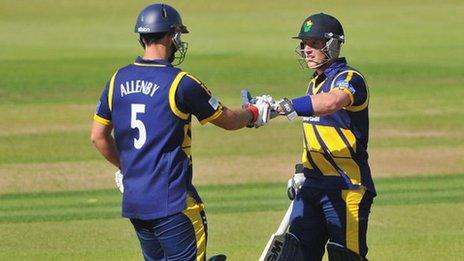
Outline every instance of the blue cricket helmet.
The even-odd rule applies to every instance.
[[[306,18],[301,26],[298,36],[292,37],[295,39],[302,39],[300,40],[311,38],[326,39],[328,40],[333,38],[343,43],[345,40],[344,31],[342,26],[340,22],[334,17],[330,15],[322,13],[318,13],[310,16]]]
[[[300,40],[302,41],[295,50],[298,56],[298,59],[302,67],[308,66],[305,60],[304,45],[303,41],[307,39],[320,39],[326,41],[324,48],[320,49],[326,54],[326,60],[315,67],[311,68],[314,69],[324,65],[326,63],[339,57],[341,46],[345,41],[345,37],[343,28],[340,22],[334,17],[330,15],[322,13],[314,14],[306,18],[300,28],[298,35],[291,38]]]
[[[145,34],[167,32],[173,32],[188,33],[187,27],[183,25],[182,20],[179,13],[172,7],[166,4],[153,4],[144,8],[140,13],[137,18],[134,31],[140,34]]]

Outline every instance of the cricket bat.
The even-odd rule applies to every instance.
[[[281,254],[283,245],[289,224],[290,216],[292,212],[293,206],[293,200],[288,208],[286,213],[277,230],[270,238],[259,259],[259,261],[273,261],[278,259]]]

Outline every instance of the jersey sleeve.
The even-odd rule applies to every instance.
[[[176,104],[181,111],[195,115],[199,122],[203,125],[217,118],[223,112],[223,107],[221,103],[215,98],[207,87],[200,81],[191,75],[187,74],[186,76],[182,78],[176,93]]]
[[[332,90],[338,89],[344,91],[349,95],[350,99],[350,104],[346,108],[346,110],[351,111],[360,111],[366,108],[368,104],[369,95],[368,91],[368,87],[363,77],[359,72],[353,70],[349,70],[339,74],[334,80],[332,86]]]
[[[108,101],[109,83],[107,83],[98,102],[96,107],[96,111],[94,115],[94,120],[104,125],[110,125],[111,123],[111,112],[109,108]]]

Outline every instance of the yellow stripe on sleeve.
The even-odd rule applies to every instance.
[[[202,120],[202,121],[199,122],[203,125],[204,125],[209,122],[210,122],[215,119],[217,119],[223,112],[221,104],[218,108],[218,109],[214,114],[207,118]]]
[[[334,89],[338,89],[345,90],[350,96],[351,104],[345,108],[347,110],[352,112],[356,112],[364,110],[368,105],[369,97],[369,92],[367,84],[362,74],[354,70],[347,70],[341,72],[334,77],[334,79],[331,84],[331,90]],[[355,74],[360,76],[363,79],[366,86],[366,91],[367,95],[366,99],[363,104],[357,106],[353,106],[354,100],[353,94],[348,90],[342,87],[335,87],[334,85],[338,79],[338,77],[345,73],[347,73],[347,77],[343,80],[349,82]]]
[[[346,95],[347,93],[350,99],[350,102],[348,106],[351,106],[354,102],[354,98],[353,93],[344,87],[336,87],[332,89],[331,90],[331,91],[336,90],[340,90],[346,93]]]
[[[359,205],[362,199],[365,192],[364,188],[359,190],[342,190],[342,197],[345,202],[346,206],[346,247],[359,255]]]
[[[101,117],[96,114],[95,113],[93,119],[97,122],[98,122],[104,125],[109,126],[111,123],[111,121],[102,117]]]
[[[352,78],[353,74],[354,71],[350,71],[352,70],[348,71],[347,77],[346,77],[345,81],[349,82]]]
[[[170,107],[173,113],[180,118],[184,120],[188,119],[189,115],[189,114],[183,112],[177,107],[176,100],[176,92],[179,84],[181,80],[187,73],[185,72],[180,72],[175,78],[172,83],[170,87],[169,94],[169,101]]]
[[[345,109],[352,112],[358,112],[363,110],[368,106],[369,98],[369,93],[367,89],[367,85],[366,87],[367,93],[366,101],[365,99],[364,103],[358,106],[349,106]]]
[[[117,70],[112,77],[110,81],[108,93],[108,106],[110,111],[112,111],[112,105],[114,89],[114,84],[115,78],[118,72]]]

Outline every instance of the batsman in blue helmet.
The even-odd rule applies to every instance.
[[[244,108],[230,109],[223,105],[199,79],[175,66],[184,60],[188,45],[180,38],[189,31],[183,23],[180,14],[171,6],[164,4],[152,4],[143,9],[138,16],[134,31],[139,34],[139,40],[144,50],[143,55],[130,64],[119,69],[112,75],[105,87],[99,100],[95,114],[91,132],[91,139],[96,148],[106,159],[120,170],[123,176],[122,216],[130,220],[137,234],[145,260],[206,260],[207,224],[203,203],[192,182],[192,162],[191,147],[192,134],[191,123],[193,114],[201,124],[211,123],[226,130],[234,130],[249,126],[259,127],[266,124],[269,118],[270,103],[263,99]],[[225,256],[217,256],[212,260],[224,260]]]
[[[303,142],[304,146],[299,172],[304,174],[305,179],[294,180],[289,183],[293,190],[299,189],[297,194],[288,193],[294,197],[293,209],[290,219],[289,233],[293,234],[298,240],[284,242],[284,260],[302,260],[311,261],[322,260],[326,245],[330,261],[367,260],[366,256],[368,251],[366,237],[369,213],[376,193],[368,161],[368,151],[369,119],[368,115],[369,99],[368,86],[364,76],[357,70],[347,64],[347,60],[339,56],[342,44],[346,41],[342,24],[334,17],[320,12],[306,18],[300,28],[298,35],[293,38],[300,40],[296,50],[300,64],[313,70],[305,95],[291,99],[283,99],[275,105],[279,114],[286,115],[289,119],[298,116],[302,117],[303,127]]]

